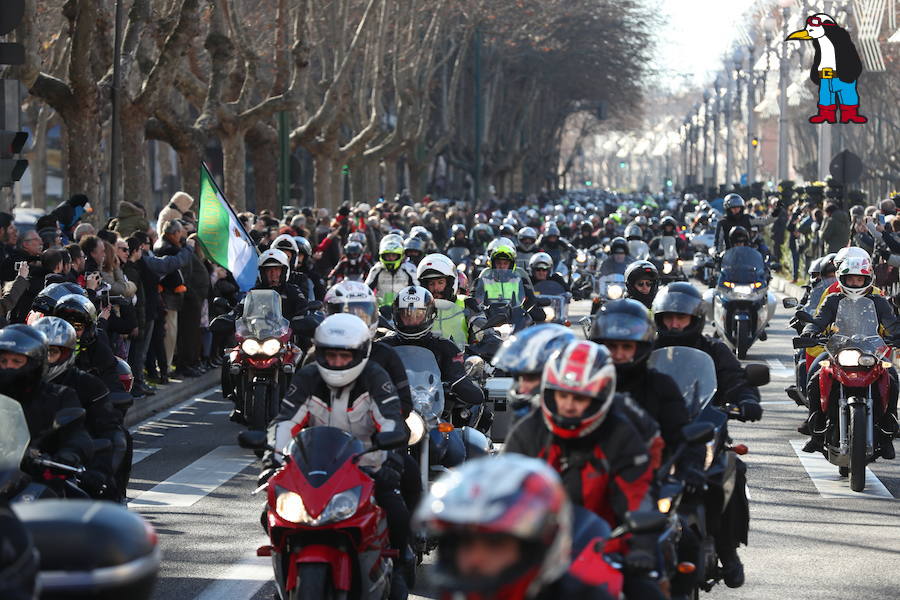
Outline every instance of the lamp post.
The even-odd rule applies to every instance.
[[[755,179],[755,148],[753,144],[753,140],[755,136],[755,126],[756,122],[754,109],[755,105],[755,99],[754,46],[752,42],[748,47],[747,91],[747,130],[746,151],[747,149],[746,163],[747,185],[752,185]]]
[[[714,114],[713,143],[714,141],[713,152],[713,163],[711,185],[716,187],[718,180],[718,152],[719,130],[719,117],[721,113],[721,91],[723,86],[721,74],[718,74],[714,82],[715,98],[716,99]]]
[[[733,110],[735,90],[735,81],[739,73],[743,57],[743,52],[741,48],[737,48],[734,52],[732,58],[731,63],[726,65],[726,71],[728,79],[728,85],[726,111],[726,164],[724,178],[724,183],[729,187],[733,181],[733,166],[734,162],[733,157]],[[730,70],[733,66],[735,73]]]
[[[703,111],[704,115],[703,126],[703,144],[702,161],[701,180],[705,188],[707,185],[708,148],[709,144],[708,138],[709,114],[709,106],[710,94],[707,89],[703,94]]]
[[[790,47],[783,43],[780,55],[779,92],[778,152],[777,171],[778,182],[788,178],[787,119],[787,106],[786,91],[788,84],[788,52]],[[782,34],[781,39],[785,40],[789,34],[788,25],[790,10],[793,0],[779,0],[779,5],[782,9]]]

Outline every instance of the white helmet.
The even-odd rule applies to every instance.
[[[837,271],[838,284],[842,292],[849,298],[861,298],[871,291],[874,280],[874,273],[872,268],[871,261],[868,257],[848,256],[842,262]],[[850,276],[859,276],[865,279],[863,286],[849,286],[845,279]]]
[[[353,383],[361,374],[368,360],[371,344],[371,333],[369,327],[360,318],[352,314],[342,313],[329,316],[317,327],[314,337],[316,363],[320,374],[327,385],[333,388],[342,388]],[[343,367],[331,367],[325,358],[327,350],[346,350],[353,353],[353,360]]]
[[[540,265],[544,266],[549,270],[553,268],[553,259],[547,252],[538,252],[531,257],[528,264],[529,268],[529,272],[533,272],[536,266]]]
[[[366,323],[374,336],[378,326],[378,308],[376,296],[370,287],[362,282],[345,280],[329,288],[324,298],[326,313],[330,315],[334,314],[347,313],[355,315]]]
[[[424,288],[424,281],[444,277],[447,281],[447,286],[442,295],[445,300],[455,300],[458,289],[458,282],[456,265],[450,258],[442,254],[434,253],[425,256],[420,262],[417,268],[417,279],[421,282]]]
[[[871,262],[870,255],[864,249],[854,246],[848,246],[840,249],[836,254],[833,261],[836,268],[839,268],[841,264],[846,258],[851,257],[863,258],[867,259]]]
[[[282,272],[281,283],[286,282],[290,275],[290,263],[287,254],[280,249],[270,248],[261,254],[258,259],[258,267],[260,271],[260,279],[263,281],[261,272],[263,268],[277,266],[282,268]]]
[[[295,239],[290,234],[280,234],[272,243],[270,248],[285,251],[292,251],[295,257],[299,252],[299,248]]]

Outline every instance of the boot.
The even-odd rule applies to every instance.
[[[721,573],[726,586],[730,588],[740,588],[745,582],[744,567],[738,555],[736,550],[731,550],[726,553],[720,554],[719,559],[722,565]]]
[[[837,118],[836,114],[837,110],[837,104],[829,105],[824,105],[818,104],[818,114],[810,117],[808,122],[815,124],[827,122],[828,123],[837,123]]]
[[[841,116],[840,123],[856,123],[861,124],[867,122],[867,118],[857,113],[859,105],[841,105],[840,108]],[[812,119],[810,119],[811,123]]]
[[[897,418],[892,415],[885,415],[881,420],[878,433],[880,450],[881,457],[886,460],[893,460],[896,456],[893,444],[893,439],[899,428]]]

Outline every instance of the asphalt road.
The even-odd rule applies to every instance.
[[[731,424],[734,441],[748,445],[751,522],[750,545],[740,551],[746,566],[747,583],[736,591],[719,585],[710,596],[732,599],[816,600],[837,598],[900,599],[896,586],[900,557],[900,464],[880,461],[871,465],[870,481],[864,494],[851,493],[846,478],[839,479],[836,468],[793,447],[803,439],[795,430],[806,412],[787,399],[782,389],[791,382],[791,330],[787,329],[787,312],[780,307],[766,341],[753,346],[747,361],[769,363],[773,381],[761,390],[765,414],[760,424]],[[265,498],[252,495],[258,469],[253,455],[236,447],[236,435],[241,429],[227,420],[229,407],[215,388],[135,428],[136,461],[129,495],[131,508],[148,518],[159,532],[164,559],[154,599],[248,600],[273,597],[269,559],[255,557],[255,550],[265,539],[258,520]],[[587,313],[587,302],[572,307],[572,317]],[[410,598],[435,598],[421,588]]]

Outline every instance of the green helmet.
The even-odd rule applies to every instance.
[[[399,268],[403,261],[404,257],[404,241],[402,237],[396,234],[387,234],[381,241],[379,245],[379,260],[388,270],[395,271]],[[387,259],[385,255],[395,255],[397,258]]]
[[[493,241],[488,247],[491,267],[494,268],[494,260],[498,258],[504,258],[509,260],[514,264],[517,256],[515,244],[507,238],[500,237]]]

